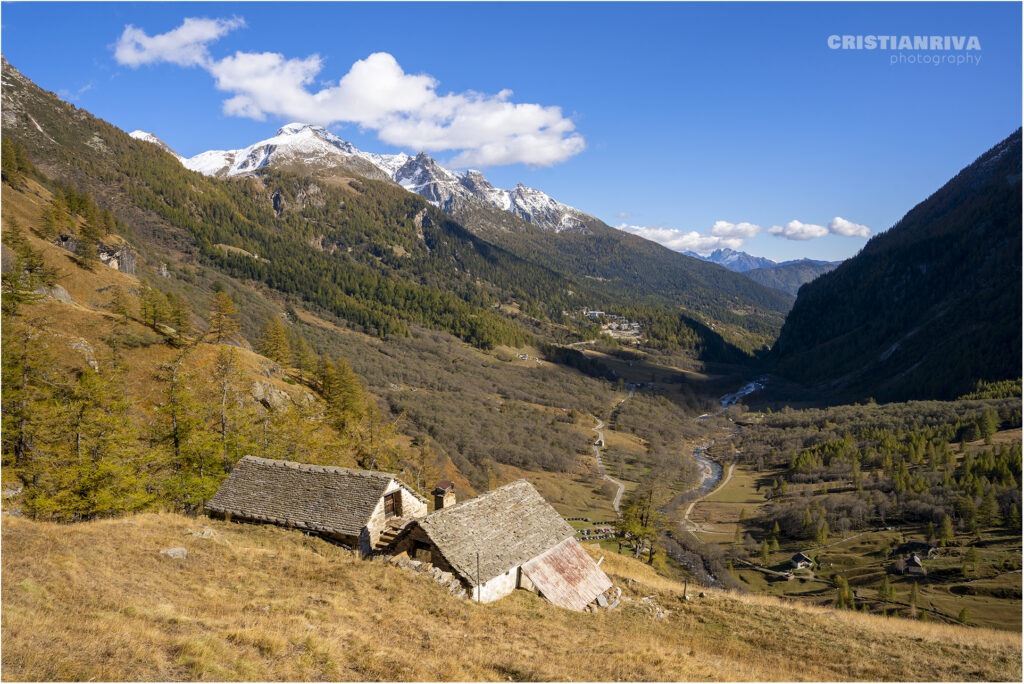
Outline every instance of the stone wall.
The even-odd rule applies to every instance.
[[[375,507],[367,525],[367,538],[370,548],[376,545],[387,523],[384,510],[384,496],[396,491],[401,492],[401,518],[424,517],[427,513],[427,504],[417,498],[410,492],[396,481],[392,480],[385,489],[383,494]]]

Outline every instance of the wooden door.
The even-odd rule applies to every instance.
[[[396,517],[401,515],[400,496],[400,492],[393,492],[384,497],[385,518],[389,518]]]

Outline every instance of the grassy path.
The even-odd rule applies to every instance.
[[[611,477],[606,473],[601,454],[601,450],[604,446],[599,446],[596,442],[593,447],[599,470],[603,478],[614,484],[618,487],[617,491],[613,499],[612,505],[617,515],[620,515],[620,503],[625,487],[623,483]],[[606,425],[599,417],[593,416],[597,423],[596,427],[592,428],[597,434],[597,440],[601,445],[605,445],[605,438],[602,428]]]

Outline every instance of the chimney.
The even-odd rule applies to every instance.
[[[456,502],[455,488],[453,483],[449,481],[440,481],[431,493],[434,498],[434,507],[435,511],[453,506]]]

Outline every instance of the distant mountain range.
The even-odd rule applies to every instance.
[[[557,201],[542,191],[519,184],[511,190],[497,189],[477,170],[458,172],[443,167],[423,152],[413,156],[402,153],[389,155],[365,152],[321,127],[302,123],[293,123],[280,128],[275,136],[238,150],[209,150],[190,158],[182,158],[152,133],[137,130],[129,134],[138,139],[153,142],[177,157],[186,168],[216,177],[245,176],[265,167],[292,169],[298,166],[305,170],[339,170],[379,180],[389,180],[421,196],[448,213],[453,213],[460,203],[477,202],[508,212],[538,227],[555,232],[585,230],[585,221],[595,219],[579,210]]]
[[[795,296],[802,285],[813,280],[822,274],[832,270],[841,263],[806,259],[792,260],[784,262],[776,262],[767,258],[754,256],[744,252],[721,247],[705,257],[689,250],[683,253],[688,256],[718,264],[743,275],[763,285],[786,292]]]
[[[859,254],[802,288],[773,350],[777,373],[816,387],[842,400],[873,398],[890,401],[924,398],[949,399],[970,392],[978,382],[1021,378],[1022,318],[1021,298],[1022,188],[1021,133],[1018,129],[905,215],[893,228],[872,238]]]
[[[691,251],[682,252],[688,256],[718,264],[736,272],[745,272],[752,269],[771,267],[777,265],[775,261],[762,257],[753,256],[748,253],[727,248],[714,249],[707,257]]]

